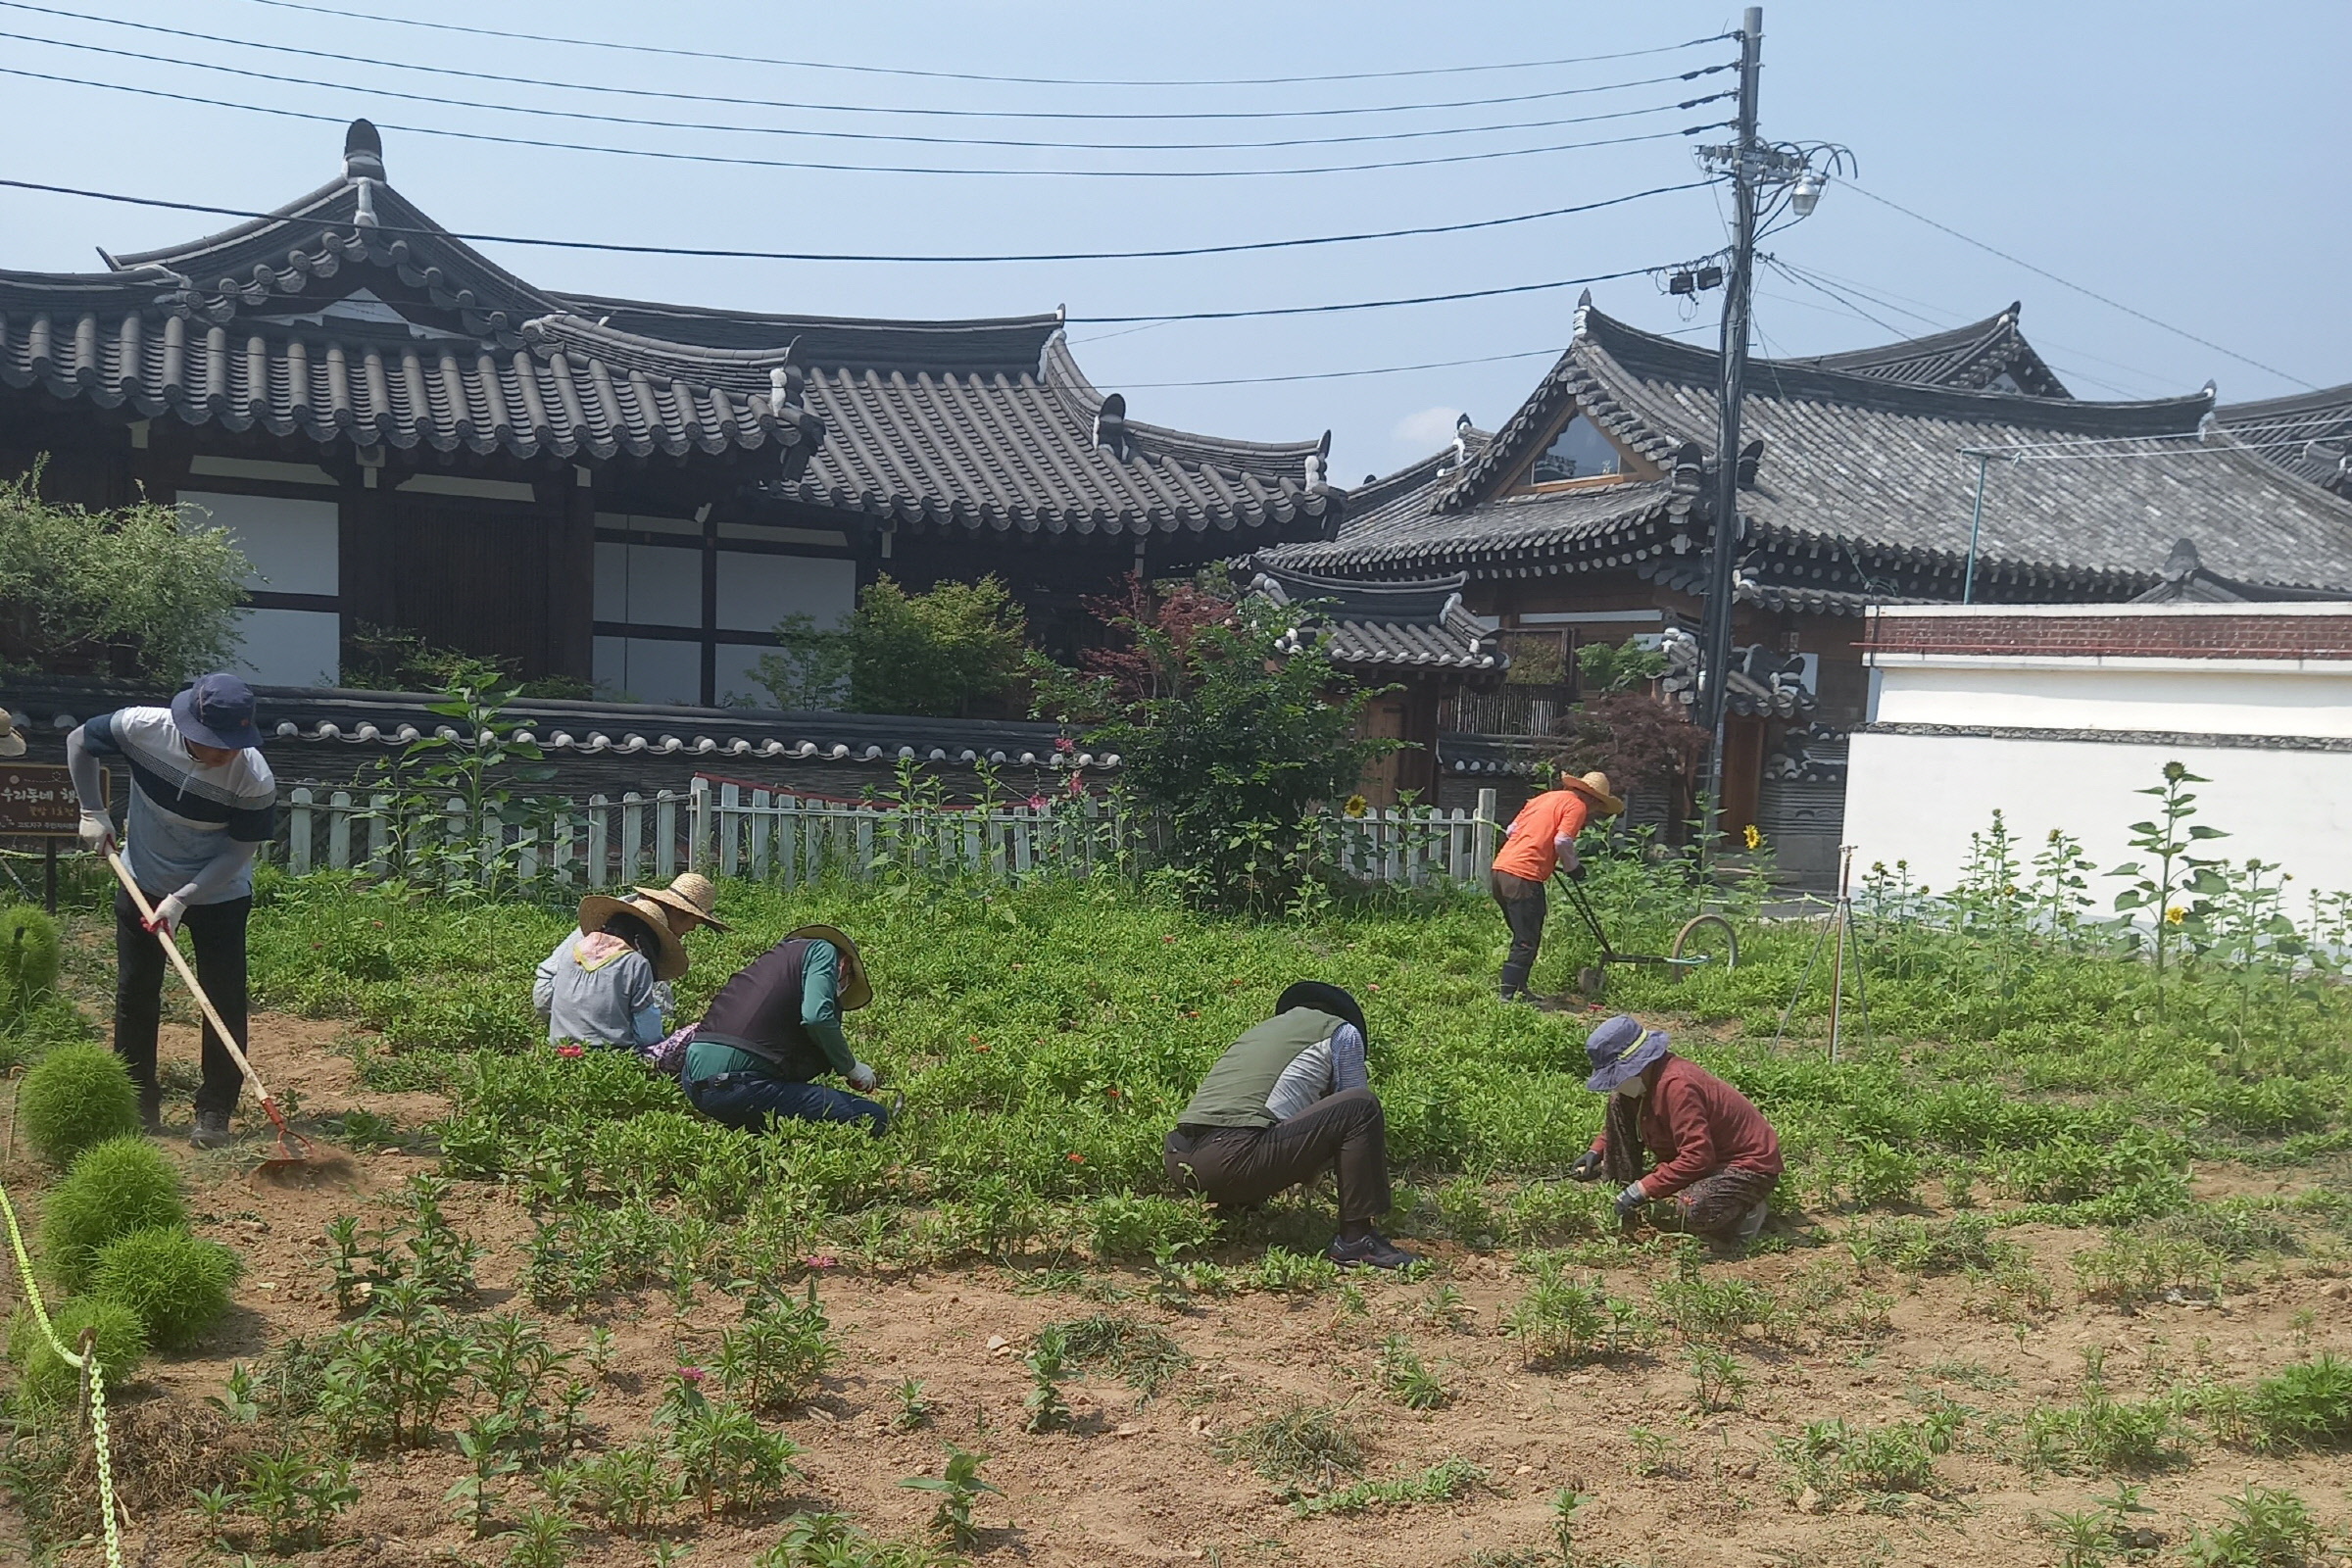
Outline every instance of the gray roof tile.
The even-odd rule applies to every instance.
[[[2306,481],[2352,500],[2352,383],[2284,397],[2224,406],[2214,411],[2217,422],[2260,455]]]
[[[1499,674],[1510,662],[1492,626],[1465,609],[1461,598],[1467,575],[1400,582],[1371,583],[1323,578],[1286,568],[1261,552],[1236,569],[1235,575],[1245,588],[1282,607],[1298,606],[1305,611],[1302,624],[1288,635],[1302,642],[1309,634],[1330,661],[1344,668],[1400,674],[1433,669]]]

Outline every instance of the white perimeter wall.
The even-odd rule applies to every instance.
[[[2127,845],[2129,824],[2151,817],[2156,802],[2133,792],[2159,782],[2163,763],[2177,760],[2211,782],[2198,786],[2195,821],[2230,833],[2202,851],[2239,861],[2250,856],[2282,863],[2302,888],[2352,889],[2352,752],[2197,744],[2190,736],[2352,737],[2352,671],[2344,662],[2042,659],[1881,656],[1876,723],[2098,732],[2158,732],[2182,737],[2169,742],[1858,731],[1852,738],[1844,839],[1856,847],[1856,877],[1874,861],[1908,860],[1914,879],[1941,893],[1957,880],[1972,832],[1984,830],[1997,806],[2029,857],[2055,826],[2081,838],[2101,871],[2137,857]],[[2105,909],[2124,883],[2093,877],[2091,892]]]
[[[203,523],[226,530],[250,564],[243,586],[252,591],[335,597],[339,592],[339,512],[336,502],[182,489],[176,501]],[[236,627],[243,639],[230,667],[257,684],[315,686],[339,684],[340,613],[332,610],[245,609]]]

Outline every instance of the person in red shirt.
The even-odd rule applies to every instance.
[[[1671,1052],[1666,1032],[1646,1029],[1631,1016],[1617,1015],[1594,1027],[1588,1040],[1589,1089],[1610,1096],[1602,1132],[1569,1173],[1579,1182],[1605,1176],[1623,1186],[1614,1202],[1621,1217],[1647,1201],[1671,1199],[1679,1206],[1684,1229],[1722,1242],[1749,1242],[1759,1233],[1768,1213],[1768,1200],[1784,1168],[1776,1132],[1753,1103],[1729,1083]],[[1654,1170],[1642,1171],[1644,1148],[1659,1160]]]
[[[1564,867],[1571,877],[1580,878],[1584,872],[1574,845],[1577,837],[1595,813],[1606,818],[1624,809],[1605,773],[1594,771],[1576,777],[1563,775],[1557,788],[1531,797],[1514,818],[1491,869],[1491,889],[1504,916],[1511,940],[1500,977],[1501,1000],[1529,997],[1528,981],[1538,955],[1546,913],[1545,884],[1555,869]]]

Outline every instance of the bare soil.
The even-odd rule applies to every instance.
[[[1829,1226],[1797,1228],[1791,1248],[1722,1267],[1783,1291],[1809,1268],[1894,1294],[1885,1334],[1805,1333],[1738,1349],[1750,1383],[1741,1409],[1703,1414],[1677,1350],[1553,1373],[1528,1370],[1497,1325],[1527,1285],[1508,1255],[1428,1248],[1468,1310],[1457,1332],[1420,1314],[1432,1286],[1361,1279],[1368,1315],[1349,1315],[1333,1295],[1214,1299],[1181,1315],[1130,1298],[1107,1308],[1070,1294],[1023,1294],[998,1269],[875,1278],[830,1272],[820,1288],[846,1356],[820,1395],[784,1423],[805,1453],[796,1494],[749,1518],[706,1523],[686,1512],[663,1535],[692,1544],[695,1568],[747,1563],[777,1537],[777,1519],[798,1508],[840,1509],[879,1536],[919,1537],[930,1500],[897,1482],[939,1468],[943,1439],[992,1454],[985,1472],[1006,1494],[981,1503],[989,1558],[1048,1565],[1290,1562],[1424,1568],[1549,1543],[1548,1500],[1563,1487],[1592,1497],[1576,1516],[1579,1561],[1704,1565],[2054,1564],[2059,1553],[2035,1521],[2115,1491],[2114,1478],[2031,1478],[1993,1453],[1998,1418],[2077,1397],[2085,1350],[2101,1348],[2120,1395],[2201,1371],[2244,1381],[2317,1349],[2352,1356],[2352,1304],[2343,1256],[2289,1259],[2214,1303],[2118,1311],[2082,1298],[2067,1260],[2097,1236],[2029,1225],[2006,1233],[2031,1247],[2058,1309],[2021,1329],[1973,1307],[1963,1281],[1859,1280]],[[205,1155],[166,1141],[188,1173],[196,1229],[233,1246],[247,1265],[233,1314],[199,1354],[156,1357],[121,1401],[134,1563],[218,1561],[171,1488],[198,1459],[169,1434],[209,1430],[199,1412],[233,1361],[255,1359],[287,1335],[321,1335],[339,1322],[320,1263],[325,1221],[368,1204],[431,1162],[429,1152],[359,1154],[347,1183],[284,1191],[245,1179],[269,1140],[248,1108],[239,1149]],[[1397,1476],[1456,1454],[1487,1468],[1492,1484],[1459,1502],[1298,1519],[1266,1480],[1220,1455],[1220,1440],[1292,1396],[1345,1408],[1369,1440],[1371,1477]],[[1913,1417],[1932,1392],[1977,1410],[1929,1493],[1877,1514],[1855,1501],[1800,1512],[1772,1443],[1829,1416],[1865,1426]],[[1025,1339],[1042,1324],[1114,1310],[1164,1326],[1197,1364],[1149,1401],[1106,1376],[1070,1386],[1075,1430],[1044,1437],[1021,1433]],[[441,1499],[462,1467],[447,1446],[363,1462],[343,1541],[311,1559],[331,1565],[499,1562],[505,1545],[468,1540]],[[658,1293],[589,1315],[611,1326],[616,1349],[587,1413],[597,1442],[642,1433],[672,1368],[705,1359],[735,1307],[722,1298],[680,1323]],[[2294,1489],[2332,1526],[2344,1525],[2352,1456],[2257,1456],[2200,1445],[2190,1463],[2143,1479],[2169,1555],[2246,1484]],[[363,1106],[415,1131],[447,1110],[437,1097],[361,1091],[340,1025],[264,1014],[254,1029],[264,1071],[312,1117]],[[527,1305],[513,1291],[529,1221],[507,1190],[459,1183],[447,1207],[457,1228],[491,1250],[479,1270],[484,1311]],[[1404,1332],[1452,1396],[1426,1415],[1403,1410],[1381,1394],[1375,1347],[1386,1333]],[[2291,1191],[2301,1178],[2223,1166],[2198,1172],[2199,1196]],[[651,1561],[648,1543],[594,1532],[575,1539],[572,1561],[601,1567]],[[893,1385],[923,1381],[939,1413],[931,1431],[895,1432]],[[1606,1270],[1611,1293],[1644,1297],[1663,1264]],[[193,1031],[168,1027],[166,1056],[193,1062]],[[1634,1428],[1668,1440],[1647,1475]],[[587,1323],[551,1323],[558,1345],[583,1344]],[[23,1534],[0,1512],[0,1565]],[[101,1561],[88,1542],[63,1553],[77,1568]],[[39,1186],[20,1155],[12,1192]],[[520,1482],[508,1510],[536,1499]]]

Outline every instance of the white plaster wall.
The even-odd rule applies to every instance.
[[[241,612],[236,628],[243,639],[229,667],[253,684],[314,687],[339,685],[340,615],[330,612],[255,609]]]
[[[252,590],[332,596],[339,595],[339,511],[336,502],[182,490],[176,499],[205,524],[226,530],[251,565],[243,585]]]
[[[2045,659],[1930,658],[1918,664],[1883,658],[1877,671],[1874,722],[2352,738],[2352,662],[2315,661],[2298,667],[2291,662],[2163,660],[2136,662]]]
[[[2230,834],[2199,847],[2202,853],[2240,861],[2250,856],[2283,864],[2300,888],[2352,889],[2352,753],[1859,733],[1852,736],[1844,838],[1856,848],[1856,879],[1873,862],[1908,861],[1913,878],[1941,893],[1957,881],[1972,832],[1984,830],[1997,806],[2029,858],[2056,827],[2078,836],[2101,871],[2140,857],[2128,846],[2130,824],[2151,818],[2156,802],[2134,792],[2159,782],[2164,762],[2177,760],[2211,782],[2195,786],[2198,822]],[[2093,876],[2090,891],[2104,912],[2124,881]]]

